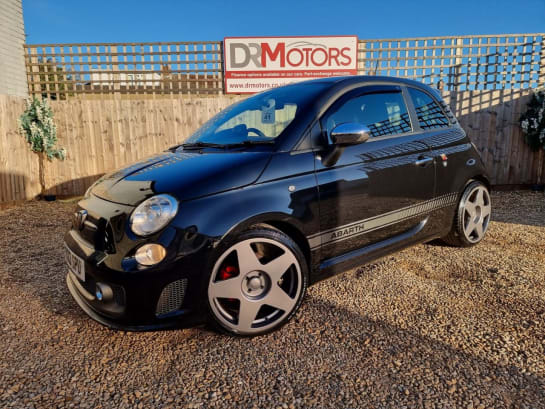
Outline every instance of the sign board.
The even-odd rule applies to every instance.
[[[317,36],[313,37],[225,37],[224,46],[225,87],[226,93],[253,93],[299,81],[323,77],[351,75],[357,75],[357,48],[358,42],[356,36]]]

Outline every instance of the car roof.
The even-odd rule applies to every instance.
[[[338,87],[343,85],[350,86],[355,84],[359,84],[363,85],[367,83],[387,83],[392,84],[407,85],[434,91],[437,92],[437,90],[421,82],[409,79],[396,77],[386,76],[355,75],[353,76],[347,76],[331,77],[309,80],[288,85],[318,83],[329,84],[333,87]]]

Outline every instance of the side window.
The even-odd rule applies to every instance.
[[[401,92],[386,92],[384,93],[373,93],[355,97],[347,101],[334,112],[327,117],[325,126],[329,135],[333,128],[342,123],[353,122],[362,124],[367,126],[370,130],[372,137],[376,137],[404,133],[412,131],[412,128],[406,106]]]
[[[449,127],[449,121],[442,111],[440,107],[434,99],[433,99],[427,94],[414,88],[408,87],[409,93],[413,101],[421,129],[427,129],[445,127]]]

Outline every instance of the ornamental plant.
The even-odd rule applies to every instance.
[[[19,130],[29,144],[32,151],[39,155],[39,175],[42,197],[45,193],[46,186],[45,183],[45,159],[51,161],[55,159],[65,160],[65,149],[56,147],[57,141],[57,131],[53,119],[53,113],[46,99],[41,99],[33,98],[27,100],[25,110],[19,119]]]
[[[532,150],[536,151],[541,148],[545,150],[545,91],[539,91],[534,93],[527,107],[527,111],[520,117],[520,124],[526,142]]]

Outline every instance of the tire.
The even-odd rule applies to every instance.
[[[209,275],[207,291],[207,301],[210,318],[215,327],[230,334],[240,336],[257,336],[276,330],[289,321],[300,307],[308,285],[308,267],[305,257],[295,242],[286,234],[267,225],[260,225],[242,233],[222,246]]]
[[[458,247],[468,247],[473,246],[483,240],[489,225],[491,214],[491,202],[489,190],[481,181],[472,181],[467,184],[461,197],[456,212],[452,228],[448,235],[442,239],[447,244]]]

